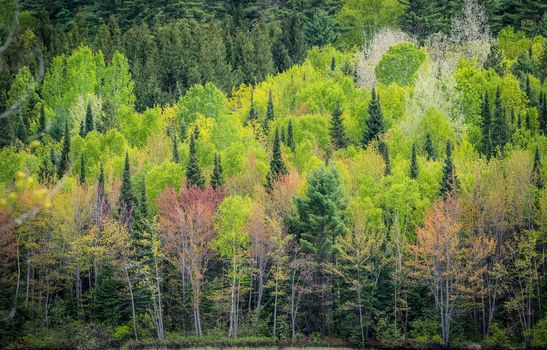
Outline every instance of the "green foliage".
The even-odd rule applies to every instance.
[[[415,179],[418,177],[419,173],[419,169],[417,160],[416,147],[416,143],[414,143],[412,147],[411,161],[409,173],[410,178]]]
[[[384,54],[375,69],[376,76],[379,82],[386,84],[396,83],[403,86],[409,85],[413,85],[416,75],[418,69],[422,63],[426,58],[425,52],[421,49],[410,43],[402,43],[397,45],[390,47],[388,51]]]
[[[384,346],[391,348],[397,347],[403,345],[404,341],[404,336],[400,332],[397,324],[389,321],[385,318],[382,318],[378,321],[377,321],[374,327],[375,332],[377,341]]]
[[[129,225],[132,219],[136,202],[136,198],[133,193],[132,189],[131,180],[131,174],[128,151],[126,152],[122,177],[122,182],[120,190],[120,195],[118,205],[118,210],[119,216],[121,220]]]
[[[146,175],[146,186],[148,194],[148,199],[152,209],[156,209],[156,201],[165,189],[171,187],[176,189],[180,189],[182,179],[184,178],[184,173],[183,169],[180,165],[167,160],[162,163],[154,166],[149,169]]]
[[[385,130],[384,119],[380,103],[379,96],[377,96],[374,89],[372,91],[372,99],[369,104],[368,111],[369,117],[366,121],[366,125],[363,133],[362,144],[364,146],[368,145],[372,141],[378,138]]]
[[[194,134],[190,137],[189,152],[189,159],[186,168],[186,175],[187,187],[194,187],[205,188],[205,179],[201,171],[196,154],[196,131],[198,130],[196,127]]]
[[[69,128],[68,125],[68,120],[65,124],[65,129],[63,139],[63,144],[60,159],[58,163],[57,175],[61,179],[68,169],[70,165],[70,145],[71,141]]]
[[[224,179],[222,164],[220,155],[216,153],[215,158],[213,171],[212,173],[210,182],[213,189],[221,189],[224,185],[225,180]]]
[[[446,144],[446,152],[444,164],[443,168],[443,172],[440,184],[439,194],[442,196],[448,195],[458,190],[459,181],[456,174],[454,163],[452,156],[452,146],[449,139]]]
[[[286,166],[282,158],[281,147],[278,130],[276,129],[273,146],[272,154],[272,158],[270,162],[270,167],[266,179],[266,187],[271,190],[275,183],[279,178],[281,176],[286,175],[288,171]]]
[[[344,123],[343,125],[342,111],[338,105],[337,105],[332,113],[330,133],[331,138],[331,142],[335,148],[345,148],[347,145],[347,141]],[[291,126],[290,131],[292,135],[292,128]]]
[[[531,345],[535,347],[540,348],[547,346],[547,319],[545,316],[537,322],[531,330],[531,336],[532,340]]]

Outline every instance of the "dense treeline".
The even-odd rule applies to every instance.
[[[496,2],[363,1],[215,2],[147,2],[37,1],[7,7],[2,34],[2,126],[0,160],[0,347],[103,349],[122,345],[297,344],[381,345],[387,347],[440,345],[547,346],[545,251],[547,240],[547,162],[547,50],[545,5],[530,0],[516,10],[514,1]],[[395,17],[404,31],[384,26]],[[375,22],[366,16],[374,8]]]

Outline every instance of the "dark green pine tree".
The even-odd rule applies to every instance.
[[[278,129],[276,129],[273,146],[272,157],[270,164],[270,168],[266,180],[266,186],[268,189],[272,189],[274,184],[280,176],[284,175],[288,173],[286,166],[282,158],[280,141],[279,136]]]
[[[391,175],[391,168],[388,145],[383,141],[380,141],[378,145],[378,151],[380,155],[381,155],[383,159],[385,164],[384,173],[386,176]]]
[[[68,125],[68,121],[65,121],[65,127],[63,139],[63,145],[58,165],[57,174],[59,179],[62,178],[65,173],[68,169],[69,165],[70,143],[70,134]]]
[[[496,94],[494,120],[492,127],[492,136],[493,146],[499,150],[503,155],[504,148],[509,136],[508,128],[505,115],[501,101],[501,97],[500,88],[498,87]]]
[[[222,188],[224,185],[224,180],[223,171],[220,154],[216,154],[215,156],[213,172],[212,173],[210,183],[211,183],[211,187],[216,190]]]
[[[28,140],[27,133],[27,128],[23,119],[21,115],[19,113],[18,117],[16,129],[15,131],[16,137],[19,140],[23,143],[26,144]]]
[[[418,177],[419,173],[419,168],[417,160],[416,147],[416,143],[414,143],[412,147],[411,161],[410,168],[410,173],[409,171],[410,178],[415,179]]]
[[[494,44],[490,47],[490,51],[484,64],[484,68],[487,69],[493,69],[499,76],[503,76],[504,70],[503,61],[503,57],[498,45]]]
[[[151,247],[149,239],[147,239],[152,230],[152,226],[150,224],[148,200],[145,180],[143,181],[140,196],[136,207],[132,230],[133,238],[133,243],[136,249],[136,254],[138,258],[142,259],[149,256],[151,252]]]
[[[288,124],[287,139],[287,145],[291,150],[293,153],[295,150],[294,131],[293,128],[292,119],[291,121],[290,119]]]
[[[254,86],[251,90],[250,103],[250,108],[249,113],[247,118],[246,123],[255,122],[257,121],[258,117],[258,113],[255,106],[254,101]]]
[[[365,129],[363,135],[362,144],[364,147],[368,145],[373,140],[378,138],[385,130],[384,119],[380,103],[379,96],[376,95],[374,88],[373,87],[372,94],[372,99],[368,107],[368,111],[369,117],[366,121]]]
[[[96,209],[100,217],[104,215],[110,211],[110,204],[109,204],[105,189],[105,179],[103,163],[101,161],[100,166],[100,171],[97,185],[96,202]]]
[[[200,134],[200,130],[198,126],[199,125],[195,125],[192,136],[196,142],[199,138]]]
[[[424,149],[426,153],[427,160],[436,160],[436,151],[434,146],[432,140],[430,133],[427,133],[424,145]]]
[[[333,55],[331,62],[330,68],[331,72],[335,72],[336,68],[336,60],[334,56]]]
[[[522,112],[519,111],[519,113],[517,119],[517,129],[523,128],[522,127]]]
[[[488,92],[486,92],[483,101],[482,106],[481,117],[482,141],[482,152],[488,160],[492,157],[494,148],[492,138],[492,117],[491,112]]]
[[[285,127],[283,126],[281,126],[280,138],[282,143],[286,145],[287,144],[287,140],[285,131]]]
[[[81,122],[80,120],[79,135],[83,138],[85,138],[86,135],[85,130],[85,125],[83,119]]]
[[[545,135],[547,135],[547,92],[546,94],[545,92],[541,94],[541,101],[540,105],[539,116],[540,132],[541,132]]]
[[[337,103],[332,113],[331,124],[330,130],[331,142],[336,149],[344,148],[347,147],[347,139],[345,129],[345,127],[343,123],[342,112],[338,103]]]
[[[180,158],[178,148],[178,142],[177,137],[178,136],[174,135],[173,140],[173,162],[178,164],[179,162],[180,164]]]
[[[441,179],[440,186],[439,195],[443,197],[457,190],[458,186],[458,179],[456,175],[455,168],[453,161],[452,154],[452,147],[449,139],[446,145],[446,156],[444,164],[442,177]]]
[[[92,113],[91,105],[92,104],[88,103],[86,112],[85,121],[85,135],[94,130],[93,114]]]
[[[275,118],[274,108],[273,101],[272,92],[270,88],[269,93],[267,107],[267,111],[266,116],[264,122],[264,130],[267,132],[271,123]]]
[[[202,174],[197,157],[196,151],[195,134],[190,137],[189,152],[189,158],[186,169],[187,185],[188,188],[195,187],[201,188],[201,189],[205,188],[205,179]]]
[[[80,174],[79,181],[82,186],[85,183],[86,179],[86,175],[85,160],[83,155],[82,153],[80,160]]]
[[[46,132],[47,125],[44,108],[44,103],[42,102],[39,118],[39,131],[38,129],[39,134],[39,138],[42,139]]]
[[[526,113],[525,120],[526,127],[531,133],[533,132],[532,127],[530,115],[531,114],[527,111]]]
[[[127,150],[126,152],[124,166],[122,177],[122,182],[120,190],[119,205],[119,218],[123,224],[127,225],[127,227],[131,227],[132,219],[134,213],[135,201],[135,197],[132,191],[131,180],[131,175],[129,158]]]
[[[527,75],[526,80],[526,91],[525,91],[529,101],[529,106],[532,107],[536,107],[537,105],[537,103],[534,90],[531,84],[529,75]]]
[[[539,189],[543,189],[544,185],[543,177],[541,173],[541,158],[539,148],[540,147],[536,146],[534,157],[534,160],[532,174],[532,181],[535,186]]]
[[[439,14],[437,9],[438,7],[435,3],[428,0],[409,0],[404,3],[408,5],[401,17],[401,21],[402,29],[415,35],[421,43],[429,34],[436,32],[439,28],[439,25],[434,25],[439,22]]]

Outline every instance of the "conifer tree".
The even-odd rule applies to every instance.
[[[288,126],[287,141],[287,145],[291,150],[293,153],[295,150],[295,145],[293,127],[292,120],[289,120]]]
[[[525,118],[526,129],[528,129],[532,134],[532,128],[530,116],[530,114],[527,110]]]
[[[270,163],[270,167],[269,171],[267,175],[267,179],[266,187],[269,189],[273,188],[274,183],[276,182],[279,176],[287,174],[287,169],[282,158],[280,141],[279,136],[278,130],[276,129],[274,140],[272,155],[272,158]]]
[[[45,115],[44,104],[42,101],[41,108],[39,118],[39,138],[41,139],[46,132],[46,120]]]
[[[536,102],[535,95],[533,88],[531,84],[530,77],[528,74],[526,78],[526,83],[525,92],[528,98],[530,107],[534,107],[536,106]]]
[[[282,143],[286,145],[287,143],[287,139],[285,131],[285,126],[283,126],[285,125],[281,126],[281,130],[280,137]]]
[[[330,68],[331,72],[335,72],[336,68],[336,61],[334,56],[333,55],[331,62]]]
[[[213,172],[212,173],[210,183],[211,183],[211,187],[216,190],[222,188],[224,185],[224,180],[223,171],[220,154],[216,154],[215,156]]]
[[[486,92],[484,96],[482,107],[481,115],[482,121],[481,119],[482,135],[483,136],[482,143],[482,153],[487,157],[485,158],[490,159],[493,154],[492,128],[492,118],[489,99],[488,92]]]
[[[254,104],[254,87],[251,88],[250,103],[250,108],[249,113],[247,119],[247,123],[254,121],[257,121],[258,117],[258,113]]]
[[[345,131],[345,127],[343,123],[342,115],[342,111],[338,103],[337,103],[332,113],[331,122],[330,134],[331,138],[331,142],[336,149],[343,148],[347,147],[347,140]]]
[[[541,132],[545,135],[547,135],[547,93],[543,92],[541,95],[541,100],[540,105],[539,116],[540,132]]]
[[[133,222],[132,233],[133,231],[133,244],[135,245],[137,252],[137,256],[142,259],[144,257],[150,255],[150,244],[145,243],[148,234],[152,229],[149,223],[149,215],[147,191],[146,187],[146,183],[147,182],[143,181],[140,196],[136,206],[135,215]]]
[[[82,153],[80,161],[80,176],[79,181],[82,186],[85,182],[86,178],[86,172],[84,156]]]
[[[94,130],[93,113],[92,115],[91,105],[92,104],[88,103],[86,112],[85,121],[85,135]]]
[[[391,174],[391,167],[389,153],[388,145],[383,141],[381,141],[378,145],[378,150],[383,159],[385,164],[384,173],[387,176]]]
[[[412,147],[411,161],[410,168],[410,178],[415,179],[418,177],[419,173],[419,169],[417,160],[416,147],[416,143],[414,143]]]
[[[384,119],[380,103],[379,96],[376,95],[374,88],[373,87],[372,94],[372,99],[368,107],[369,118],[367,119],[365,129],[363,135],[362,143],[364,147],[368,145],[368,143],[377,138],[385,131]]]
[[[517,119],[517,129],[523,128],[522,127],[522,112],[519,111],[519,113]]]
[[[177,137],[178,136],[174,135],[173,140],[173,162],[178,164],[179,162],[180,164],[180,160],[178,148],[178,142]]]
[[[186,171],[187,183],[187,187],[191,188],[192,187],[205,188],[205,180],[202,174],[197,157],[196,150],[195,137],[195,133],[190,137],[189,152],[189,159],[187,165]]]
[[[493,69],[499,76],[503,76],[504,71],[503,62],[503,57],[498,45],[494,44],[490,46],[490,51],[484,64],[484,68],[487,69]]]
[[[494,147],[498,148],[502,154],[508,138],[508,128],[506,120],[505,115],[501,101],[500,89],[498,88],[496,94],[494,121],[492,128],[492,139]]]
[[[105,179],[103,163],[101,161],[100,166],[100,171],[97,185],[96,202],[96,208],[100,215],[104,215],[110,211],[110,206],[106,195],[105,186]]]
[[[17,139],[19,139],[22,143],[26,144],[28,140],[27,133],[27,128],[23,119],[21,115],[19,114],[17,115],[20,116],[16,119],[18,119],[16,129],[15,131]]]
[[[195,125],[192,136],[196,142],[199,138],[200,134],[200,130],[198,125]]]
[[[134,214],[135,197],[132,191],[131,182],[131,175],[129,159],[128,152],[126,151],[124,166],[122,177],[122,183],[120,188],[119,205],[119,218],[123,224],[127,225],[127,227],[131,227],[132,218]]]
[[[68,169],[69,165],[70,143],[70,134],[68,125],[68,121],[65,120],[65,127],[63,139],[63,144],[60,161],[59,159],[57,174],[59,179],[63,176]]]
[[[83,119],[81,122],[80,120],[79,135],[80,137],[85,138],[86,134],[85,131],[85,127]]]
[[[436,160],[436,151],[434,146],[432,140],[430,133],[427,133],[426,136],[424,145],[424,149],[426,153],[427,160]]]
[[[271,89],[270,88],[268,97],[267,110],[266,117],[264,123],[264,130],[267,132],[271,123],[275,118],[272,93]]]
[[[536,147],[534,155],[534,159],[532,175],[532,181],[535,186],[539,189],[543,189],[544,183],[543,178],[541,172],[541,158],[539,148],[540,147],[536,145]]]
[[[451,140],[447,140],[446,149],[446,155],[444,164],[443,168],[443,172],[440,184],[440,188],[439,193],[441,196],[445,196],[457,190],[458,184],[458,179],[455,172],[455,167],[453,162],[452,153],[452,147],[450,141]]]

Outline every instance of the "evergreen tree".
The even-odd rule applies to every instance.
[[[180,127],[180,139],[183,143],[186,137],[187,132],[187,128],[186,124],[184,120],[181,120]]]
[[[507,141],[508,137],[508,128],[504,112],[501,101],[500,88],[498,87],[496,94],[494,121],[492,128],[492,139],[494,147],[498,149],[502,154]]]
[[[541,132],[545,135],[547,135],[547,93],[542,93],[541,96],[540,101],[541,101],[540,105],[539,116],[540,132]],[[545,59],[547,60],[547,56]]]
[[[418,177],[419,173],[419,169],[417,160],[416,147],[416,143],[414,143],[412,147],[412,151],[410,169],[410,178],[415,179]]]
[[[211,187],[216,190],[222,188],[224,185],[224,180],[223,171],[220,154],[216,154],[215,157],[213,172],[212,171],[211,179],[210,184],[211,182]]]
[[[499,76],[503,76],[504,70],[503,61],[503,57],[498,45],[497,44],[493,44],[490,48],[490,50],[486,60],[484,64],[484,68],[487,69],[493,69]]]
[[[63,144],[60,161],[59,159],[57,174],[59,179],[62,178],[65,173],[68,169],[69,165],[70,145],[70,134],[68,125],[68,121],[65,120],[65,127],[63,139]]]
[[[79,181],[82,186],[84,184],[86,179],[86,175],[85,162],[83,154],[81,155],[80,164],[80,174]]]
[[[481,117],[482,137],[483,135],[482,144],[482,153],[485,155],[487,159],[490,159],[493,154],[492,127],[492,118],[489,99],[488,92],[486,92],[483,101],[482,106]]]
[[[430,133],[427,133],[424,145],[424,149],[426,153],[427,160],[436,160],[436,151],[434,146],[432,140]]]
[[[81,122],[80,120],[79,135],[80,137],[85,138],[86,134],[85,131],[85,127],[83,119]]]
[[[531,121],[530,114],[528,110],[526,113],[525,120],[526,128],[532,133],[533,133]]]
[[[534,155],[534,159],[532,175],[532,181],[535,186],[539,189],[543,189],[544,184],[543,179],[541,172],[541,159],[540,155],[539,146],[536,145],[536,147]]]
[[[385,164],[384,173],[386,176],[391,175],[391,167],[389,153],[388,145],[383,141],[380,141],[378,145],[378,150],[383,159]]]
[[[174,135],[173,140],[173,162],[178,164],[179,162],[180,164],[180,160],[178,148],[178,142],[177,137],[178,136]]]
[[[406,7],[401,19],[402,29],[415,35],[421,43],[429,34],[436,32],[439,28],[435,24],[440,22],[438,20],[440,16],[437,5],[435,3],[428,0],[407,0],[408,7]]]
[[[280,138],[282,143],[286,145],[287,143],[287,139],[285,131],[285,127],[283,126],[281,126]]]
[[[22,143],[26,144],[28,140],[27,133],[27,128],[23,119],[21,115],[19,114],[18,114],[16,130],[15,129],[16,138],[22,142]]]
[[[367,119],[362,141],[363,146],[367,146],[371,141],[379,137],[385,130],[384,119],[380,103],[379,96],[376,95],[374,88],[373,87],[372,94],[372,99],[368,107],[369,118]]]
[[[195,138],[195,134],[190,137],[189,152],[189,159],[187,165],[186,171],[187,183],[187,187],[192,187],[205,188],[205,180],[202,174],[197,157],[196,150]]]
[[[246,123],[255,122],[258,120],[258,113],[255,106],[254,101],[254,87],[251,88],[250,104],[250,108],[249,113],[247,118]]]
[[[122,182],[120,190],[119,203],[119,217],[122,223],[131,228],[132,218],[134,214],[135,197],[132,191],[131,182],[131,175],[129,159],[128,152],[126,151],[124,166],[122,177]]]
[[[268,189],[272,189],[274,184],[280,176],[284,175],[288,173],[286,166],[282,158],[280,141],[279,136],[278,130],[276,129],[273,147],[272,154],[272,159],[271,159],[269,171],[267,175],[267,181],[266,186]]]
[[[295,144],[293,132],[293,127],[292,120],[289,120],[288,126],[287,141],[287,145],[291,150],[293,153],[295,150]]]
[[[98,180],[97,184],[96,205],[98,211],[99,211],[100,215],[104,215],[110,211],[110,207],[106,193],[105,186],[105,179],[103,163],[101,161],[100,166],[100,171]]]
[[[522,127],[522,112],[519,111],[519,113],[517,119],[517,129],[523,128]]]
[[[441,178],[439,194],[442,196],[445,196],[457,190],[458,184],[458,179],[455,172],[455,167],[453,162],[452,153],[452,149],[451,144],[449,139],[446,145],[446,156],[444,164],[442,178]]]
[[[152,229],[152,228],[149,222],[149,212],[146,181],[143,181],[140,197],[137,203],[134,217],[132,230],[133,236],[133,243],[136,248],[136,256],[141,259],[150,255],[150,245],[147,238]]]
[[[44,108],[44,104],[42,101],[41,108],[39,118],[39,138],[42,139],[42,138],[46,132],[47,125],[46,120]]]
[[[529,75],[527,75],[526,78],[525,92],[528,98],[529,102],[529,106],[531,107],[535,106],[535,98],[533,88],[532,88]]]
[[[94,130],[93,113],[92,115],[91,105],[92,104],[88,103],[86,112],[85,121],[85,135]]]
[[[274,110],[272,92],[270,88],[269,92],[266,117],[264,123],[264,129],[267,133],[270,124],[275,118]]]
[[[334,56],[333,55],[331,62],[330,69],[332,73],[334,73],[336,69],[336,61]]]
[[[200,135],[200,130],[198,126],[199,125],[195,125],[192,136],[190,137],[193,137],[196,142],[199,139]]]
[[[343,148],[347,147],[347,140],[345,131],[345,127],[343,123],[342,112],[338,103],[337,103],[333,112],[332,113],[330,133],[331,138],[331,142],[336,149]]]

